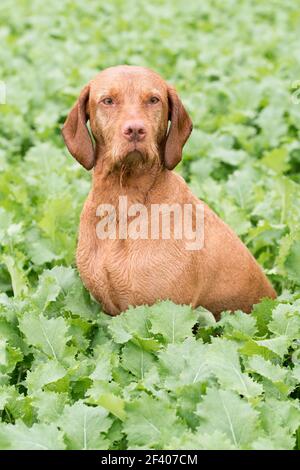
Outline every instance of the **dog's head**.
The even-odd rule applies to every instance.
[[[192,123],[175,90],[171,87],[156,73],[143,67],[127,66],[118,66],[106,69],[100,73],[82,90],[78,99],[69,114],[63,127],[62,133],[66,144],[71,154],[88,170],[94,167],[97,158],[107,159],[111,171],[117,170],[123,166],[138,167],[149,165],[156,161],[162,164],[169,169],[173,169],[182,158],[182,149],[192,130]],[[94,140],[94,144],[87,126],[88,119]]]

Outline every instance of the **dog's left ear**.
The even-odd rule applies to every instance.
[[[66,145],[69,151],[72,155],[82,165],[88,170],[93,168],[95,161],[94,149],[91,137],[87,127],[87,122],[89,118],[88,113],[88,103],[90,88],[88,84],[81,92],[75,104],[71,110],[66,120],[62,130],[62,134]]]
[[[174,88],[170,86],[168,88],[169,118],[171,122],[165,146],[164,162],[167,169],[172,170],[180,161],[182,157],[182,149],[186,142],[192,131],[193,125],[191,120],[181,101]]]

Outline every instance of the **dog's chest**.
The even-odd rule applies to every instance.
[[[178,296],[185,297],[188,292],[182,292],[178,283],[183,271],[188,275],[192,268],[191,260],[178,241],[171,240],[98,240],[97,244],[91,245],[89,249],[81,243],[78,244],[77,257],[77,264],[83,282],[97,300],[103,304],[105,310],[112,314],[116,314],[125,309],[130,305],[153,303],[158,299],[169,298],[174,298],[174,290],[178,291]]]
[[[135,223],[138,219],[138,228],[143,226],[142,219],[131,215],[128,211],[126,235],[123,240],[120,234],[120,222],[121,218],[117,216],[116,236],[103,238],[101,230],[107,228],[108,221],[99,210],[98,199],[91,193],[85,204],[81,217],[76,259],[81,278],[87,288],[108,313],[115,314],[126,309],[128,305],[151,304],[160,299],[170,299],[178,303],[191,303],[193,286],[195,282],[195,259],[194,252],[187,249],[185,236],[181,239],[175,239],[172,229],[166,240],[162,235],[160,225],[155,229],[152,224],[152,220],[159,220],[151,217],[153,202],[149,200],[146,209],[146,215],[145,219],[148,223],[145,237],[135,237]],[[159,202],[167,200],[160,193],[155,201],[154,206]],[[129,203],[141,201],[135,198],[129,199]],[[173,219],[171,214],[170,223],[172,227]],[[185,278],[185,285],[179,281]],[[117,205],[117,213],[121,213],[120,209]]]

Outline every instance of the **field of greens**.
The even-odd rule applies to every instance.
[[[300,449],[300,34],[300,0],[226,0],[201,1],[71,0],[2,0],[0,9],[0,268],[0,449]],[[210,205],[239,235],[263,267],[279,293],[277,301],[265,300],[255,306],[253,315],[224,313],[217,324],[210,312],[165,302],[129,310],[115,319],[105,315],[83,287],[76,270],[74,258],[80,210],[89,189],[91,176],[68,153],[63,144],[60,129],[81,88],[98,70],[121,63],[145,65],[156,70],[177,88],[194,122],[194,132],[185,148],[183,161],[177,169],[186,179],[196,195]]]

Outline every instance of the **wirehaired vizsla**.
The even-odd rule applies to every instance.
[[[181,176],[172,171],[182,158],[182,149],[192,130],[192,122],[174,88],[170,86],[156,73],[146,68],[131,66],[118,66],[106,69],[100,73],[85,86],[67,118],[62,131],[65,142],[71,154],[88,170],[93,169],[92,187],[84,206],[81,216],[76,261],[83,283],[109,314],[116,315],[125,310],[129,305],[152,304],[161,299],[169,299],[178,304],[190,304],[194,307],[201,305],[207,308],[218,318],[220,312],[225,310],[250,312],[253,305],[265,297],[275,298],[276,294],[257,262],[237,236],[209,207],[194,196]],[[120,205],[120,196],[126,197],[128,206],[133,205],[141,209],[126,213],[125,222],[129,224],[136,223],[138,212],[149,214],[152,207],[177,207],[189,206],[194,217],[198,206],[203,207],[203,218],[201,228],[195,225],[195,216],[192,222],[194,238],[198,236],[197,230],[204,232],[200,249],[187,249],[188,235],[178,236],[173,232],[170,237],[164,237],[160,227],[158,237],[135,235],[139,231],[131,229],[134,236],[126,236],[120,233],[121,218],[117,210]],[[114,222],[114,236],[99,236],[97,229],[101,220],[108,224]],[[108,208],[116,208],[108,218],[103,215]],[[171,224],[175,228],[175,214],[171,213]],[[89,120],[91,132],[86,125]]]

